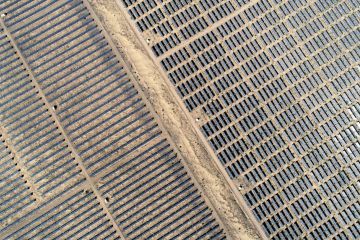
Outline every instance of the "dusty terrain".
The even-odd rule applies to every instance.
[[[133,72],[150,102],[153,106],[183,156],[200,184],[220,216],[232,239],[260,239],[254,228],[239,206],[225,180],[216,167],[209,155],[193,130],[190,123],[176,101],[161,75],[127,22],[125,17],[116,4],[115,0],[92,0],[90,2],[105,27],[125,59],[129,62]]]

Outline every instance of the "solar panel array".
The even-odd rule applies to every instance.
[[[155,118],[151,109],[146,103],[108,39],[86,3],[78,0],[66,1],[29,0],[9,1],[1,0],[0,5],[0,139],[0,239],[180,239],[226,239],[225,233],[207,201]]]
[[[360,122],[360,77],[359,20],[360,2],[356,0],[309,0],[261,0],[257,1],[241,0],[121,0],[132,20],[146,41],[188,110],[199,121],[201,130],[228,175],[238,186],[248,206],[268,237],[272,239],[357,239],[360,235]]]

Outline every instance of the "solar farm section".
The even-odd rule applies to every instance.
[[[196,239],[225,239],[226,235],[217,217],[192,177],[148,104],[116,50],[86,2],[75,0],[70,1],[60,0],[55,1],[39,0],[2,1],[0,3],[0,139],[0,239]]]
[[[360,233],[360,79],[360,30],[360,2],[356,0],[251,0],[118,0],[121,9],[127,12],[142,41],[166,76],[173,91],[193,120],[198,132],[214,154],[218,165],[236,192],[240,193],[245,207],[269,239],[359,239]]]

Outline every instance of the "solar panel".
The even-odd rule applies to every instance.
[[[150,39],[148,48],[152,51],[155,62],[159,62],[173,87],[193,118],[198,120],[200,130],[218,159],[218,163],[232,181],[238,186],[247,206],[262,227],[264,233],[271,239],[356,239],[360,234],[359,216],[360,124],[359,22],[360,2],[356,0],[338,1],[288,1],[266,0],[254,1],[226,0],[174,1],[156,1],[148,8],[143,7],[148,1],[122,1],[134,24],[143,37]],[[167,34],[159,34],[158,28],[168,28]],[[153,18],[153,13],[161,14],[162,18]]]
[[[143,95],[87,3],[82,1],[42,1],[22,1],[0,1],[0,127],[1,131],[0,152],[0,239],[141,239],[182,238],[225,239],[226,235],[216,215],[163,129]]]

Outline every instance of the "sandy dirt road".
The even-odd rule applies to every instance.
[[[147,97],[160,117],[165,127],[172,137],[181,153],[211,202],[216,209],[227,230],[230,234],[232,239],[260,239],[255,229],[239,206],[234,197],[224,178],[217,169],[210,156],[197,136],[185,114],[181,109],[165,82],[166,80],[161,75],[127,22],[125,17],[116,4],[115,0],[91,0],[90,2],[101,21],[125,59],[130,63],[131,69],[136,77]]]

